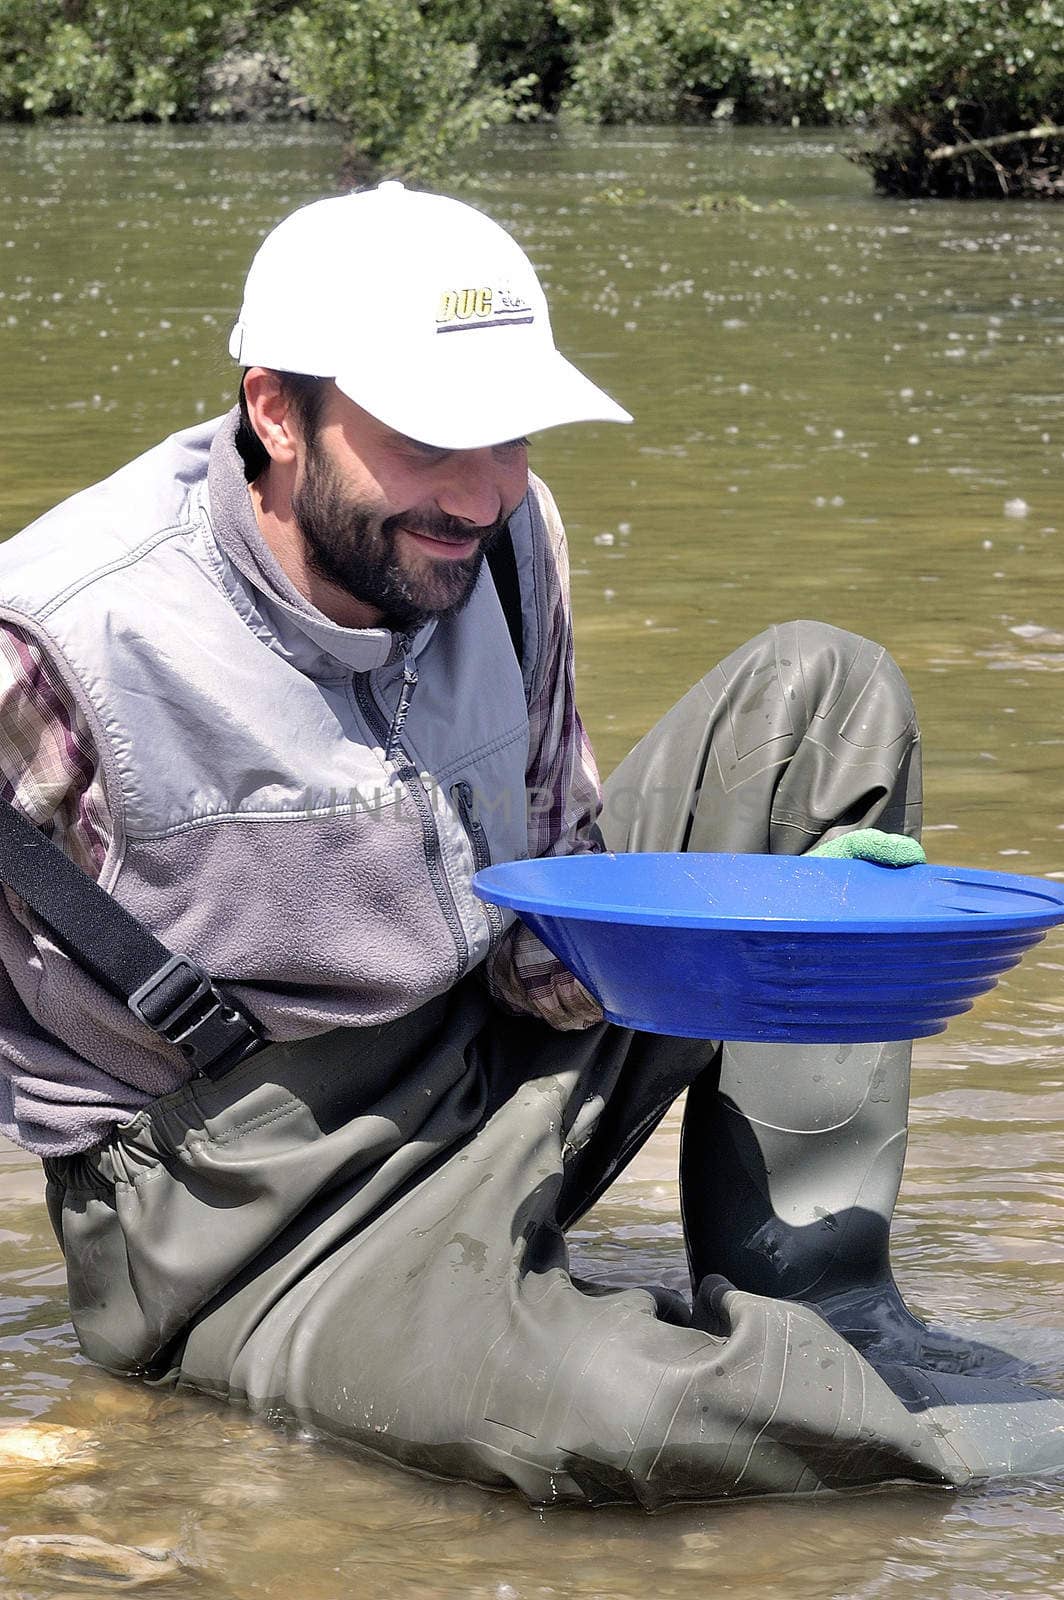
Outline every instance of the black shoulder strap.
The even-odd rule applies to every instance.
[[[489,550],[487,558],[488,564],[504,614],[518,664],[524,670],[524,639],[522,603],[517,565],[511,530],[508,524]]]
[[[213,1077],[264,1046],[258,1023],[236,1005],[194,961],[173,954],[6,799],[0,799],[0,879],[40,918],[61,948],[111,994],[125,1003],[140,1020],[180,1049],[197,1071]]]

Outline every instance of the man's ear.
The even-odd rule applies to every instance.
[[[290,466],[296,459],[300,435],[297,416],[278,373],[265,367],[257,366],[248,369],[243,378],[244,394],[251,426],[273,462]]]

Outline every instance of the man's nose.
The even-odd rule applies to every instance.
[[[436,502],[441,512],[478,527],[489,527],[497,521],[504,506],[502,476],[498,462],[490,449],[457,452],[448,464],[449,469],[437,490]]]

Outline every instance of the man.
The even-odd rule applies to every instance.
[[[128,1004],[89,974],[16,896],[0,926],[8,1132],[45,1158],[50,1211],[66,1255],[72,1314],[84,1351],[104,1366],[232,1399],[419,1470],[520,1489],[533,1502],[671,1501],[911,1480],[942,1484],[1064,1465],[1064,1404],[1010,1379],[958,1374],[986,1353],[929,1335],[901,1305],[885,1254],[904,1141],[908,1052],[903,1046],[773,1050],[637,1035],[603,1022],[597,1004],[530,934],[472,895],[472,872],[486,861],[602,848],[802,851],[844,836],[866,850],[918,827],[918,734],[903,680],[878,646],[812,623],[771,629],[707,675],[621,765],[605,802],[575,706],[565,540],[549,491],[527,473],[525,434],[578,419],[630,420],[555,351],[541,285],[515,241],[468,206],[387,185],[299,210],[267,237],[251,269],[230,350],[245,372],[231,416],[178,435],[50,514],[0,552],[6,674],[0,725],[8,798],[148,931],[211,975],[268,1044],[191,1069],[143,986]],[[682,1178],[694,1304],[660,1289],[603,1293],[571,1280],[562,1231],[593,1202],[688,1086]]]

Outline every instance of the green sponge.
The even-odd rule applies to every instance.
[[[925,863],[927,858],[920,842],[907,836],[889,833],[872,828],[853,831],[821,843],[806,853],[811,856],[865,860],[881,866],[902,867]]]

